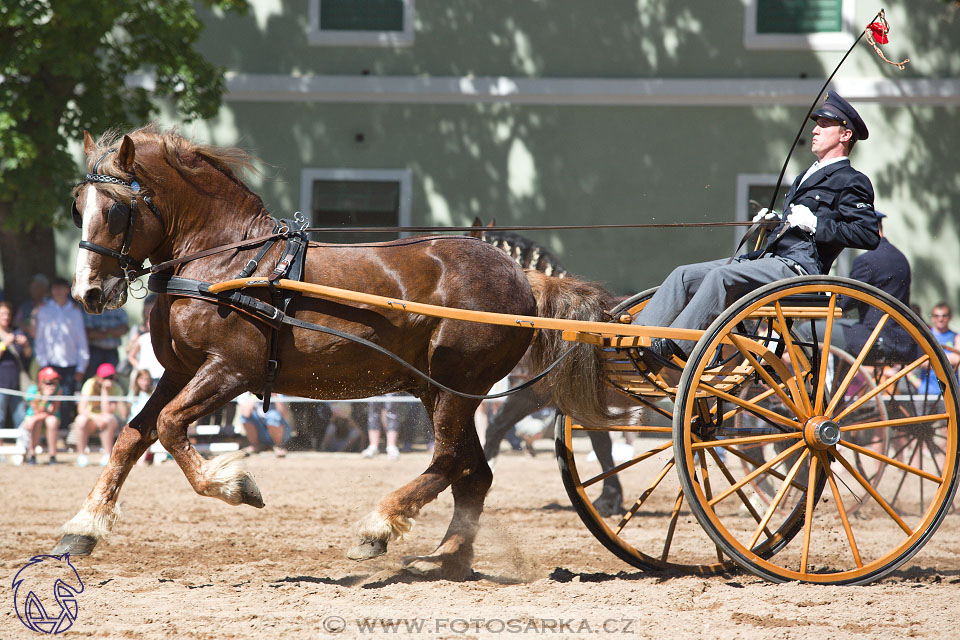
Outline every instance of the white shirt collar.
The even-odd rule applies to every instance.
[[[821,161],[815,161],[804,174],[800,183],[801,184],[814,173],[825,167],[837,162],[848,159],[848,156],[837,156],[839,157],[834,157]]]

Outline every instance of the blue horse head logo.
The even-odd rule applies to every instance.
[[[13,580],[14,600],[16,613],[23,624],[33,631],[46,634],[59,634],[70,628],[76,620],[78,611],[77,595],[85,588],[67,553],[60,556],[50,555],[41,555],[35,556],[17,572]]]

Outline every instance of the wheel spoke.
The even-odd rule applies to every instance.
[[[856,444],[841,439],[838,444],[853,450],[865,456],[873,458],[879,461],[883,462],[932,481],[940,483],[943,481],[943,477],[938,477],[922,470],[908,465],[882,454],[877,453]]]
[[[631,508],[623,517],[615,530],[615,534],[619,535],[628,522],[633,517],[643,504],[655,490],[673,467],[675,463],[674,458],[670,458],[645,491],[640,495]]]
[[[906,376],[912,371],[929,359],[929,355],[923,355],[912,363],[904,367],[901,371],[887,379],[870,391],[848,406],[842,411],[831,419],[835,421],[839,421],[879,394],[895,385],[898,381]]]
[[[787,480],[782,485],[768,507],[761,521],[752,536],[747,547],[752,549],[758,540],[762,531],[764,530],[789,489],[793,480],[799,471],[802,464],[809,452],[809,449],[804,449],[791,469],[787,476]]]
[[[678,492],[671,515],[665,540],[663,549],[660,558],[662,562],[666,562],[668,557],[683,500],[683,491],[682,487]]]
[[[735,480],[733,476],[718,455],[715,450],[709,448],[709,452],[714,460],[729,483],[733,484]],[[754,506],[741,489],[736,492],[741,499],[744,506],[752,516],[758,524],[762,519]],[[764,525],[763,530],[768,537],[772,537],[772,533]]]
[[[786,449],[773,458],[755,469],[719,494],[712,501],[708,495],[708,503],[711,507],[725,499],[733,492],[739,489],[770,468],[778,464],[804,446],[804,442],[798,442]],[[807,489],[801,485],[796,485],[802,491]]]
[[[700,462],[700,467],[704,491],[708,501],[712,498],[712,490],[707,467],[707,458],[704,451],[700,451],[698,455]],[[718,561],[722,561],[722,553],[719,545],[716,545]]]
[[[669,441],[636,457],[594,477],[580,484],[585,489],[593,484],[647,459],[671,447],[673,443]]]
[[[837,453],[834,455],[840,463],[861,485],[901,528],[908,536],[913,535],[913,532],[900,517],[896,512],[861,474],[842,456]]]
[[[825,393],[826,358],[822,358],[817,373],[817,381],[815,387],[814,406],[813,415],[821,415]],[[837,297],[835,293],[831,293],[829,301],[823,338],[824,352],[829,356],[829,346],[831,342],[832,333],[834,325],[834,314]]]
[[[816,456],[811,456],[810,459],[805,508],[805,519],[803,533],[800,572],[806,573],[808,562],[810,541],[811,537],[814,508],[816,475],[816,470],[818,459]]]
[[[769,434],[762,435],[738,437],[719,440],[701,441],[690,443],[693,450],[720,446],[725,448],[732,445],[768,442],[775,442],[783,440],[798,439],[803,436],[800,432]]]
[[[837,507],[838,513],[842,522],[850,548],[857,566],[859,568],[863,567],[861,558],[847,514],[829,463],[826,459],[826,453],[818,454],[821,459],[821,464],[825,471]]]
[[[804,372],[802,364],[806,359],[794,343],[779,300],[775,302],[775,308],[779,325],[781,330],[780,333],[782,337],[794,371],[794,379],[797,385],[796,393],[804,406],[807,415],[812,415],[812,406],[804,386],[801,382],[804,376]]]
[[[830,402],[823,415],[830,416],[835,409],[854,378],[858,374],[863,363],[868,353],[873,346],[883,327],[889,318],[889,314],[884,314],[878,322],[841,383],[834,393]]]
[[[768,385],[780,398],[795,416],[802,418],[806,417],[789,396],[785,393],[781,387],[751,352],[750,350],[741,345],[742,339],[731,334],[731,338],[734,344],[737,348],[745,357],[754,369]]]
[[[728,401],[735,405],[742,407],[747,411],[761,417],[765,417],[774,422],[793,429],[799,429],[800,425],[796,421],[792,421],[785,417],[775,412],[720,390],[702,381],[698,381],[698,387],[719,398]]]
[[[571,430],[588,431],[630,432],[651,433],[672,433],[672,427],[651,426],[641,425],[591,426],[587,426],[575,424],[571,426]]]
[[[839,429],[843,433],[873,429],[927,423],[949,418],[949,414],[943,413],[941,414],[933,414],[892,419],[851,424],[843,426]]]
[[[755,468],[760,466],[764,463],[750,456],[738,449],[730,447],[724,447],[725,450],[735,456],[749,463]],[[767,470],[768,474],[773,476],[779,480],[786,480],[786,475],[772,468]],[[802,485],[794,481],[794,487],[803,492],[806,488]]]

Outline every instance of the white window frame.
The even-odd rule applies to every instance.
[[[333,168],[328,169],[312,168],[305,168],[301,170],[300,209],[308,219],[311,225],[315,222],[312,218],[312,187],[315,180],[342,181],[371,181],[398,182],[400,186],[398,209],[398,227],[410,226],[412,205],[412,171],[408,169],[367,169]],[[399,237],[406,237],[409,233],[401,233]]]
[[[841,18],[842,30],[838,32],[825,32],[806,34],[757,34],[757,16],[758,0],[743,0],[745,7],[744,44],[746,49],[775,50],[820,50],[825,51],[844,50],[850,47],[859,33],[855,28],[856,10],[856,0],[842,0]]]
[[[309,0],[308,11],[308,44],[316,46],[349,46],[382,47],[412,46],[414,41],[414,0],[403,0],[403,31],[370,31],[324,30],[320,28],[320,4],[323,0]]]

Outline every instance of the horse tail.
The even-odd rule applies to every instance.
[[[549,374],[544,382],[551,388],[556,404],[561,411],[585,424],[600,424],[620,415],[611,412],[605,400],[607,390],[604,379],[600,349],[585,343],[572,343],[562,339],[560,330],[539,330],[534,338],[530,353],[534,370],[543,370],[573,346],[573,351]],[[613,305],[613,296],[599,284],[567,276],[562,278],[548,276],[536,270],[526,270],[526,275],[536,300],[538,316],[584,321],[611,321],[608,311]]]

